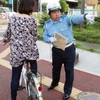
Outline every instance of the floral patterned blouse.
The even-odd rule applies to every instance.
[[[35,19],[31,17],[20,17],[13,15],[10,19],[10,21],[9,21],[7,29],[4,35],[4,39],[9,42],[10,41],[11,41],[10,48],[11,52],[10,53],[10,63],[13,67],[17,67],[21,65],[22,63],[23,65],[23,60],[27,59],[28,60],[37,60],[39,58],[39,54],[38,49],[36,44],[38,32],[37,34],[37,25]]]

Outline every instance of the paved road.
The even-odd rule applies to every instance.
[[[49,54],[51,53],[47,52],[50,50],[49,45],[44,43],[40,41],[37,42],[40,52],[39,50],[40,54],[41,52],[40,57],[40,59],[38,61],[38,69],[40,73],[44,76],[42,83],[43,85],[42,84],[43,92],[42,90],[43,94],[44,100],[62,100],[63,94],[64,77],[64,69],[62,66],[61,76],[60,83],[59,81],[59,86],[54,89],[55,90],[49,91],[47,89],[51,82],[52,65],[51,62],[47,62],[48,58],[50,58]],[[68,100],[77,100],[77,96],[80,92],[91,91],[89,92],[94,92],[100,94],[100,76],[95,75],[91,74],[78,70],[75,67],[75,79],[74,84],[73,91],[71,95],[71,98]],[[9,44],[5,45],[7,46],[2,46],[2,41],[0,41],[0,80],[1,78],[0,83],[0,100],[10,100],[10,88],[11,72],[11,67],[9,63],[9,52],[10,52],[9,48]],[[19,91],[18,94],[18,100],[27,100],[27,96],[25,90],[21,91]],[[84,67],[86,68],[87,66],[85,65]],[[80,64],[79,64],[80,66],[82,65]],[[88,100],[90,100],[89,98]],[[99,100],[98,98],[97,100]]]
[[[100,54],[94,53],[93,53],[79,49],[77,49],[77,51],[79,54],[79,62],[76,66],[75,64],[75,78],[73,91],[69,100],[77,100],[77,97],[78,93],[87,91],[99,93],[100,95]],[[54,89],[56,90],[48,91],[47,88],[50,84],[51,80],[52,67],[51,60],[51,45],[43,42],[44,41],[38,41],[37,44],[39,49],[40,57],[40,58],[38,62],[38,70],[43,74],[44,78],[42,84],[43,82],[43,94],[44,100],[62,100],[63,94],[64,76],[64,70],[62,66],[61,78],[60,81],[59,86]],[[5,46],[2,45],[2,41],[0,41],[0,80],[1,78],[0,83],[0,100],[10,100],[10,85],[11,71],[11,67],[9,63],[9,46],[8,44]],[[27,100],[27,96],[25,90],[18,92],[18,100]],[[89,98],[88,100],[90,100]]]
[[[0,32],[0,39],[3,35],[3,32]]]

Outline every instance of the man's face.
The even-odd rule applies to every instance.
[[[51,19],[55,22],[59,20],[61,15],[61,11],[59,10],[55,10],[57,11],[51,11],[50,14]]]

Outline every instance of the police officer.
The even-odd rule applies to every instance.
[[[49,43],[53,43],[54,41],[58,41],[57,40],[54,36],[55,33],[61,34],[62,35],[68,40],[66,44],[65,50],[60,49],[53,45],[52,50],[52,66],[53,64],[52,73],[52,82],[49,88],[47,89],[49,90],[54,89],[57,85],[58,87],[58,85],[60,78],[60,73],[62,64],[64,64],[65,72],[65,78],[64,89],[64,93],[63,100],[67,100],[69,98],[72,91],[74,76],[74,69],[75,53],[75,48],[73,40],[74,40],[72,30],[72,25],[75,24],[79,24],[85,20],[88,20],[93,21],[94,19],[95,18],[91,15],[86,14],[84,15],[71,16],[62,14],[61,12],[61,8],[60,4],[56,2],[51,2],[53,3],[48,3],[47,6],[47,11],[50,17],[50,19],[49,20],[45,22],[44,27],[43,37],[45,42]]]

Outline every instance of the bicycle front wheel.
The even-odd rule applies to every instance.
[[[29,83],[28,84],[28,90],[29,96],[29,100],[43,100],[41,87],[39,82],[36,76],[34,75],[32,75],[32,77]]]

